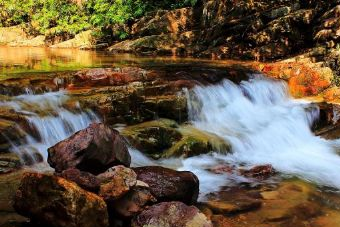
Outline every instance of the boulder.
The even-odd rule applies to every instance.
[[[82,189],[75,184],[64,179],[56,176],[37,173],[26,173],[23,177],[19,188],[16,194],[15,199],[14,207],[17,212],[22,215],[28,217],[34,222],[47,226],[58,227],[105,227],[109,226],[108,219],[107,207],[103,199],[96,195]]]
[[[153,121],[145,122],[140,124],[124,128],[121,134],[126,137],[132,145],[142,152],[155,159],[161,158],[180,157],[190,157],[208,153],[214,151],[228,152],[230,149],[230,145],[223,139],[213,134],[201,131],[188,125],[179,125],[174,121],[167,119],[161,119]]]
[[[196,207],[192,206],[188,206],[183,203],[179,202],[164,202],[152,206],[140,213],[137,217],[133,219],[132,223],[132,227],[146,227],[144,226],[161,227],[212,227],[212,223],[207,220],[206,216],[199,211]]]
[[[100,187],[100,182],[98,178],[94,175],[90,173],[81,171],[77,169],[67,169],[69,170],[64,170],[61,174],[57,174],[57,175],[75,183],[82,188],[88,191],[94,192],[98,192]]]
[[[82,32],[78,33],[80,34],[75,35],[75,37],[66,41],[55,44],[50,46],[52,48],[88,48],[90,49],[93,45],[95,41],[95,39],[92,34],[94,32],[90,30]]]
[[[123,164],[121,165],[130,166],[131,158],[124,140],[124,138],[119,135],[119,132],[110,127],[100,123],[92,123],[89,127],[74,134],[74,135],[67,139],[58,143],[52,147],[48,149],[48,162],[57,172],[61,172],[70,168],[77,168],[77,169],[95,174],[101,173],[113,166]]]
[[[118,53],[136,53],[144,55],[178,55],[182,56],[189,55],[193,52],[193,42],[197,37],[200,31],[188,31],[178,34],[171,33],[167,34],[154,35],[146,36],[132,40],[126,40],[119,43],[115,44],[108,48],[110,51]]]
[[[106,201],[112,201],[117,199],[121,197],[127,193],[132,187],[136,185],[137,181],[137,176],[135,172],[133,170],[120,165],[109,169],[110,170],[106,172],[99,175],[98,176],[101,185],[100,186],[99,195]]]
[[[125,195],[121,198],[117,200],[108,203],[109,209],[109,214],[111,215],[120,217],[125,218],[130,218],[134,216],[144,210],[145,206],[156,202],[157,201],[155,197],[151,194],[150,189],[150,188],[144,185],[140,186],[137,186],[133,188]]]
[[[193,8],[180,8],[182,9],[169,10],[171,11],[165,10],[160,10],[152,12],[143,17],[134,24],[132,25],[132,29],[131,34],[138,37],[142,36],[153,35],[157,35],[170,33],[177,34],[184,31],[189,30],[193,27]]]
[[[0,30],[0,43],[3,44],[8,44],[10,43],[28,39],[27,35],[24,30],[21,26],[13,26],[11,27],[1,27]]]
[[[163,152],[170,148],[181,139],[182,135],[177,130],[178,126],[175,121],[164,119],[153,121],[144,123],[126,128],[122,131],[122,135],[126,136],[133,146],[150,156],[154,158],[159,158]]]
[[[198,197],[199,191],[199,181],[196,175],[191,172],[187,171],[177,171],[170,169],[158,166],[149,166],[143,167],[134,168],[134,170],[137,174],[137,179],[146,183],[150,186],[150,190],[152,194],[156,197],[158,201],[180,201],[189,204],[196,202]]]

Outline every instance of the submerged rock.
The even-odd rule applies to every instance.
[[[241,169],[239,170],[241,174],[247,177],[259,178],[262,179],[267,178],[274,175],[276,172],[272,165],[268,164],[269,165],[261,165],[253,167],[252,168],[247,170],[243,169]]]
[[[13,153],[7,153],[3,154],[0,154],[0,174],[2,174],[12,172],[20,168],[22,165],[20,158],[17,154]]]
[[[98,174],[98,178],[100,182],[100,186],[99,195],[106,201],[112,201],[118,199],[130,191],[131,188],[136,185],[137,181],[137,176],[135,172],[131,169],[127,168],[123,166],[116,166],[112,168],[111,168],[106,172],[99,175]]]
[[[86,191],[77,186],[77,185],[62,178],[50,175],[35,173],[26,173],[23,177],[19,188],[16,194],[14,207],[17,212],[22,215],[28,217],[34,222],[44,225],[56,227],[105,227],[109,226],[108,219],[107,207],[103,199],[96,195]]]
[[[124,138],[119,135],[119,132],[106,125],[99,123],[93,123],[87,128],[76,133],[72,136],[48,149],[48,163],[58,172],[71,168],[76,168],[80,170],[96,174],[102,173],[112,166],[122,164],[129,167],[131,161],[131,157],[125,144]]]
[[[158,166],[149,166],[143,167],[133,168],[137,175],[137,179],[146,183],[150,186],[150,191],[156,198],[159,202],[166,201],[180,201],[189,204],[195,203],[197,200],[199,192],[199,181],[196,175],[188,171],[177,171]]]
[[[132,223],[132,227],[146,227],[144,226],[161,227],[212,227],[212,222],[208,221],[205,215],[200,212],[197,208],[192,206],[188,206],[180,202],[165,202],[154,205],[145,210],[135,218],[133,219]]]
[[[215,213],[220,214],[233,214],[239,212],[243,212],[253,210],[259,208],[261,205],[261,201],[253,199],[247,198],[242,198],[244,199],[240,199],[233,201],[235,202],[227,201],[209,201],[206,203],[209,208]]]

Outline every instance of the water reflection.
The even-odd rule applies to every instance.
[[[197,66],[200,67],[203,65],[217,67],[223,67],[233,65],[241,65],[245,66],[251,63],[228,60],[221,61],[205,60],[203,59],[199,60],[192,58],[164,57],[142,56],[144,57],[127,54],[114,54],[104,51],[93,51],[74,49],[58,49],[34,47],[10,47],[0,46],[0,74],[9,74],[33,72],[47,72],[71,70],[76,70],[84,68],[97,67],[110,67],[120,65],[142,66],[153,67],[184,66],[193,67]]]

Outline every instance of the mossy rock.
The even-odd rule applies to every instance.
[[[226,141],[214,134],[202,131],[192,126],[188,125],[181,125],[178,129],[182,136],[181,140],[179,141],[173,146],[165,152],[163,153],[162,158],[177,157],[190,157],[208,153],[213,151],[222,152],[228,152],[231,150],[231,146]]]
[[[0,174],[12,172],[20,168],[22,164],[21,163],[20,157],[17,154],[13,153],[3,153],[5,154],[0,154]]]
[[[122,132],[122,135],[126,137],[133,146],[154,159],[176,157],[190,157],[208,153],[212,151],[226,152],[230,152],[230,145],[221,138],[213,134],[201,131],[189,125],[179,125],[174,121],[166,119],[161,119],[159,120],[151,121],[125,128]]]
[[[123,130],[122,135],[126,137],[130,142],[133,146],[150,156],[154,158],[160,158],[163,152],[170,148],[180,140],[182,136],[176,129],[178,126],[175,121],[164,119],[160,119],[162,120],[151,121],[128,127]]]

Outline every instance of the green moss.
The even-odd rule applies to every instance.
[[[226,152],[230,152],[230,145],[221,138],[216,135],[201,131],[189,125],[179,125],[174,121],[166,119],[159,119],[161,120],[152,121],[125,128],[122,132],[122,135],[126,137],[131,143],[134,146],[151,157],[156,159],[160,158],[179,157],[189,157],[207,153],[213,151]]]

